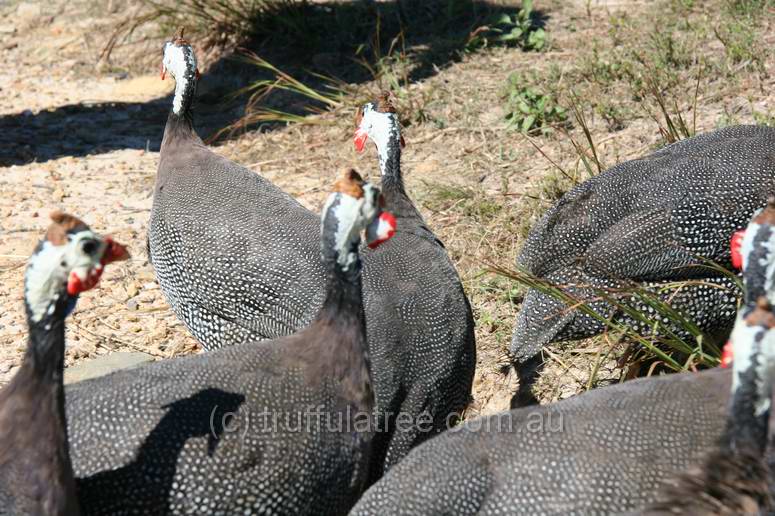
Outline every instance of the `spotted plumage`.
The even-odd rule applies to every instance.
[[[521,408],[469,421],[420,445],[368,490],[350,513],[354,516],[376,515],[619,514],[626,512],[657,514],[716,514],[706,508],[733,508],[720,514],[748,514],[740,509],[769,509],[769,469],[764,458],[772,390],[771,378],[775,355],[775,318],[770,307],[755,312],[743,311],[734,333],[734,370],[721,369],[640,379],[594,390],[551,405]],[[761,229],[775,221],[775,210],[766,209],[745,232],[750,243],[744,246],[745,285],[760,285],[769,279],[769,267],[775,255],[765,252],[771,244]],[[671,484],[665,484],[688,470],[692,473]],[[766,256],[763,267],[749,266]],[[768,451],[766,461],[773,464],[772,450]]]
[[[0,392],[0,515],[72,516],[81,514],[76,492],[68,442],[65,416],[63,378],[65,344],[64,337],[65,318],[74,308],[79,293],[95,286],[105,266],[110,262],[127,258],[126,250],[119,244],[95,234],[80,219],[57,211],[52,214],[53,223],[29,260],[25,276],[24,293],[29,332],[29,343],[20,368],[10,382]]]
[[[652,502],[662,481],[700,462],[706,450],[716,442],[724,427],[724,408],[728,399],[731,376],[729,370],[713,370],[700,373],[689,373],[637,380],[597,389],[551,405],[522,408],[469,421],[418,446],[365,493],[350,513],[354,516],[381,514],[416,516],[428,515],[567,514],[618,514]]]
[[[376,145],[387,208],[395,215],[400,229],[391,241],[369,254],[364,281],[370,343],[380,343],[371,347],[378,404],[383,414],[390,418],[409,417],[415,422],[429,421],[422,425],[403,425],[403,431],[392,430],[400,423],[393,421],[391,431],[377,435],[378,450],[385,450],[384,467],[372,475],[373,479],[397,462],[414,446],[453,424],[469,403],[476,359],[473,315],[458,275],[442,244],[428,227],[405,191],[400,164],[404,143],[397,115],[387,93],[382,93],[376,101],[362,106],[356,118],[355,145],[361,150],[368,138]],[[367,274],[374,269],[382,274]],[[390,311],[377,307],[392,307]]]
[[[325,291],[325,271],[320,262],[317,246],[319,218],[262,177],[213,153],[199,140],[192,128],[192,112],[186,109],[181,116],[170,113],[162,146],[149,231],[149,252],[159,283],[174,311],[208,351],[237,343],[287,335],[309,324],[323,302]],[[400,178],[400,153],[392,151],[384,161],[391,173],[382,177],[387,208],[395,213],[400,229],[394,238],[379,249],[364,251],[364,300],[370,349],[374,364],[376,400],[385,420],[374,444],[377,455],[385,460],[374,462],[373,479],[380,475],[384,466],[395,463],[416,443],[445,426],[446,418],[462,411],[469,399],[475,361],[472,314],[457,274],[444,249],[405,194]],[[400,412],[413,421],[430,416],[433,430],[421,432],[409,425],[405,432],[396,432],[396,419]]]
[[[648,288],[696,323],[705,333],[723,338],[731,329],[740,292],[731,279],[703,265],[703,257],[725,266],[730,266],[729,242],[734,232],[746,224],[755,210],[764,205],[775,181],[774,129],[755,126],[740,126],[722,129],[675,143],[645,157],[618,165],[574,188],[555,204],[533,228],[517,261],[519,266],[539,277],[568,288],[570,294],[581,300],[596,299],[595,289],[623,289],[634,283]],[[514,330],[511,351],[522,382],[514,403],[518,405],[534,401],[529,389],[540,364],[539,352],[547,343],[589,337],[602,332],[603,326],[599,321],[531,289],[526,296]],[[629,324],[633,322],[599,299],[590,305],[597,313]],[[664,288],[668,283],[685,279],[699,280],[685,288],[673,299],[674,293]],[[682,338],[691,338],[681,328],[669,328]]]
[[[771,237],[775,222],[775,204],[771,199],[766,209],[756,215],[746,230],[746,237],[742,249],[746,295],[746,303],[738,316],[730,341],[733,373],[730,402],[725,431],[702,463],[665,482],[654,502],[638,514],[648,515],[675,514],[684,515],[749,515],[770,514],[775,507],[770,486],[772,482],[772,456],[765,459],[770,436],[769,427],[775,370],[775,315],[767,297],[773,293],[772,272],[775,256],[771,251]],[[760,294],[755,303],[751,296]]]
[[[326,300],[311,326],[297,333],[280,339],[231,346],[202,355],[170,360],[69,386],[67,390],[67,408],[75,471],[85,514],[346,514],[366,484],[374,427],[374,401],[361,292],[360,233],[386,219],[379,206],[379,190],[351,174],[360,197],[336,191],[327,202],[318,239],[328,280]]]

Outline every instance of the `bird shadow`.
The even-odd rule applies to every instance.
[[[168,411],[149,434],[132,462],[118,469],[102,471],[87,477],[77,479],[78,494],[84,514],[111,514],[115,513],[158,514],[159,507],[169,507],[173,483],[184,445],[192,447],[191,439],[206,439],[206,447],[201,451],[211,457],[215,454],[220,439],[227,430],[224,425],[229,425],[229,417],[236,413],[245,400],[245,395],[227,392],[213,387],[164,406]]]
[[[339,3],[285,2],[281,10],[272,11],[272,19],[255,19],[256,33],[244,48],[256,53],[313,88],[323,88],[326,82],[321,75],[352,85],[370,83],[392,63],[399,61],[408,63],[400,80],[411,83],[429,78],[479,48],[470,46],[472,33],[503,14],[514,15],[518,9],[485,0],[432,0],[422,1],[395,0],[382,2],[343,2]],[[27,110],[0,116],[0,167],[35,162],[44,162],[66,156],[79,157],[122,149],[159,151],[171,99],[170,94],[145,102],[81,102],[33,113]],[[232,55],[217,59],[202,76],[195,105],[197,130],[204,137],[222,133],[227,138],[234,134],[220,130],[237,125],[244,115],[245,97],[232,98],[232,93],[252,83],[274,78],[266,71]],[[268,107],[301,116],[309,115],[311,108],[322,106],[314,100],[278,90],[268,101]],[[534,27],[543,27],[549,18],[542,11],[533,11],[531,20]],[[272,130],[281,124],[244,125],[243,130]],[[158,55],[161,61],[161,40]]]

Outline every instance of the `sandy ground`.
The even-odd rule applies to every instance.
[[[198,351],[198,345],[170,311],[156,283],[144,247],[151,195],[171,83],[159,81],[156,65],[139,74],[100,72],[94,67],[100,46],[95,31],[105,22],[85,3],[35,4],[0,6],[0,165],[0,321],[0,386],[9,380],[20,363],[26,342],[22,281],[25,261],[47,225],[47,214],[56,207],[75,213],[97,230],[129,245],[132,259],[108,270],[99,289],[84,294],[68,324],[66,366],[117,350],[143,351],[161,359]],[[508,228],[478,225],[475,217],[462,216],[456,200],[444,205],[434,201],[440,188],[465,188],[495,202],[504,212],[516,212],[523,195],[553,168],[520,134],[503,129],[502,90],[507,73],[573,61],[573,50],[586,42],[590,33],[606,31],[609,10],[641,8],[646,3],[594,0],[592,18],[586,18],[587,1],[553,2],[547,27],[553,38],[553,49],[537,55],[503,48],[466,57],[409,89],[422,100],[427,121],[407,127],[403,166],[408,187],[431,226],[444,241],[461,274],[477,318],[478,363],[472,414],[505,408],[515,381],[500,373],[518,306],[491,291],[505,288],[485,274],[488,264],[511,266],[520,241]],[[323,118],[321,124],[287,127],[264,133],[251,133],[218,146],[217,151],[271,179],[313,210],[319,210],[333,176],[349,165],[376,179],[378,171],[374,152],[357,155],[351,145],[351,116],[344,119]],[[590,121],[602,155],[609,164],[642,154],[660,139],[653,123],[637,119],[622,130],[610,134],[601,120]],[[592,365],[588,357],[601,351],[580,346],[574,363],[549,351],[550,366],[544,382],[547,401],[585,390]],[[772,79],[757,84],[753,98],[744,99],[720,86],[698,117],[698,130],[713,129],[723,109],[734,111],[748,105],[767,106]],[[575,163],[567,140],[544,140],[549,157],[569,168]],[[614,377],[611,360],[598,372],[601,377]],[[204,135],[217,130],[204,116]],[[532,222],[508,220],[511,225]]]

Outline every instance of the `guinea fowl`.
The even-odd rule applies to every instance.
[[[726,406],[744,391],[729,369],[718,369],[639,379],[598,389],[549,405],[523,408],[471,420],[418,446],[367,491],[352,510],[351,515],[393,514],[420,515],[461,514],[614,514],[641,510],[656,501],[663,482],[703,462],[709,450],[714,450],[725,430]],[[750,244],[742,247],[744,264],[766,256],[768,267],[775,262],[773,253],[766,253],[775,223],[775,205],[758,215],[746,232]],[[751,267],[744,270],[746,288],[757,288],[765,283],[772,292],[771,278],[762,273],[765,268]],[[745,347],[751,340],[741,337],[735,344]],[[747,370],[748,364],[739,360],[736,371]],[[751,307],[746,306],[741,314],[748,313]],[[736,394],[730,398],[732,384]]]
[[[179,37],[164,45],[164,66],[176,79],[176,91],[162,146],[149,235],[149,253],[162,288],[173,309],[206,349],[289,334],[310,322],[325,297],[325,273],[316,250],[318,218],[260,176],[209,151],[193,131],[191,107],[195,90],[196,60],[190,45]],[[403,227],[396,241],[364,254],[364,298],[369,346],[375,371],[374,389],[383,424],[374,444],[376,456],[386,458],[388,466],[400,459],[412,445],[447,424],[468,403],[475,362],[473,319],[458,277],[441,244],[427,228],[404,192],[399,165],[400,153],[392,152],[387,175],[383,176],[386,200]],[[382,473],[382,460],[374,460],[372,480]],[[413,422],[398,432],[396,421],[398,415]],[[373,138],[383,138],[378,126]]]
[[[389,441],[377,449],[386,451],[383,470],[387,470],[416,445],[453,424],[469,403],[476,361],[474,322],[471,309],[457,273],[442,243],[435,237],[406,193],[400,168],[401,152],[404,143],[397,114],[385,92],[377,100],[360,107],[356,119],[355,147],[361,152],[368,138],[376,144],[386,206],[396,217],[401,229],[391,241],[368,255],[367,272],[378,269],[382,274],[367,274],[364,278],[366,307],[369,318],[369,343],[380,343],[372,347],[377,403],[385,417],[390,431],[376,436],[376,442]],[[417,424],[405,425],[399,430],[394,430],[404,415],[410,415]],[[396,325],[393,313],[371,307],[392,306],[399,319]],[[381,469],[371,476],[376,480],[381,473]]]
[[[163,47],[163,77],[168,71],[176,81],[173,105],[168,117],[161,148],[148,236],[148,252],[160,285],[173,310],[207,351],[238,343],[287,335],[309,324],[322,304],[325,293],[325,271],[320,263],[317,247],[319,218],[263,177],[211,151],[194,132],[192,108],[198,75],[197,62],[193,49],[182,37],[182,33]]]
[[[714,514],[737,515],[757,515],[770,512],[773,506],[769,487],[771,472],[764,459],[767,446],[772,394],[772,377],[775,367],[775,316],[766,298],[762,296],[757,306],[746,318],[739,317],[732,334],[733,356],[733,380],[730,406],[726,428],[717,448],[710,453],[701,465],[666,483],[660,491],[657,502],[646,508],[641,515],[674,514],[709,515]]]
[[[79,294],[96,285],[107,263],[128,258],[127,249],[108,238],[104,239],[95,234],[79,219],[61,212],[54,212],[51,216],[53,223],[29,260],[25,276],[25,305],[29,330],[29,344],[20,368],[10,382],[0,392],[0,514],[39,515],[80,515],[69,451],[65,416],[63,376],[65,345],[65,318],[74,309]]]
[[[374,426],[372,417],[374,404],[361,291],[360,231],[365,230],[369,246],[375,247],[394,234],[395,220],[381,209],[380,191],[350,170],[336,185],[323,210],[321,237],[322,257],[328,280],[325,301],[313,323],[301,332],[279,339],[231,346],[198,356],[169,360],[68,386],[67,405],[73,456],[82,506],[86,514],[346,514],[366,484]]]
[[[726,128],[678,142],[645,157],[622,163],[571,189],[543,217],[531,231],[516,263],[533,275],[564,288],[575,299],[586,300],[591,308],[605,318],[615,314],[614,320],[648,334],[654,329],[617,310],[596,294],[598,290],[625,289],[635,283],[657,292],[669,283],[685,279],[702,280],[658,294],[708,335],[724,340],[734,322],[738,290],[733,279],[704,264],[707,259],[727,267],[730,263],[729,241],[735,231],[743,227],[756,209],[764,205],[775,183],[775,163],[770,152],[775,141],[775,129],[755,126],[740,126]],[[521,383],[512,403],[513,407],[533,403],[532,386],[541,367],[540,351],[547,343],[591,337],[605,330],[601,320],[569,307],[552,297],[532,288],[525,296],[512,338],[511,353]],[[655,314],[653,307],[634,296],[621,300],[654,320]],[[682,328],[669,328],[676,336],[690,338]]]

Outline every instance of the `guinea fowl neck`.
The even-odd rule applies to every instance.
[[[163,139],[162,147],[169,145],[170,141],[178,139],[199,139],[194,130],[193,125],[193,110],[192,106],[197,84],[195,70],[190,71],[188,69],[181,79],[176,79],[176,84],[172,107],[168,116]]]
[[[341,381],[346,394],[362,407],[369,408],[373,405],[373,394],[370,375],[370,362],[366,339],[366,325],[362,297],[361,274],[361,261],[355,244],[348,253],[355,259],[346,266],[341,265],[337,260],[339,256],[336,252],[324,252],[324,260],[327,266],[327,287],[325,300],[316,320],[318,326],[331,330],[337,336],[333,339],[327,339],[324,349],[318,350],[321,358],[327,357],[331,360],[318,360],[336,380]]]
[[[62,387],[63,381],[65,341],[65,323],[62,314],[64,310],[62,306],[58,306],[51,315],[47,313],[40,321],[33,321],[28,310],[29,342],[21,368],[29,371],[40,382]],[[57,304],[66,303],[66,296],[62,296],[63,300]]]
[[[400,136],[396,133],[389,138],[383,148],[378,148],[379,163],[382,179],[382,192],[385,198],[386,205],[396,218],[420,217],[419,213],[408,196],[405,189],[401,169],[401,147],[399,141]]]
[[[759,362],[766,359],[759,353],[752,355],[750,367],[738,374],[738,387],[733,391],[730,406],[725,432],[722,438],[722,444],[731,451],[746,450],[763,453],[766,446],[768,433],[770,409],[769,404],[769,394],[766,399],[762,399],[761,385],[765,380],[760,377],[760,372]]]

